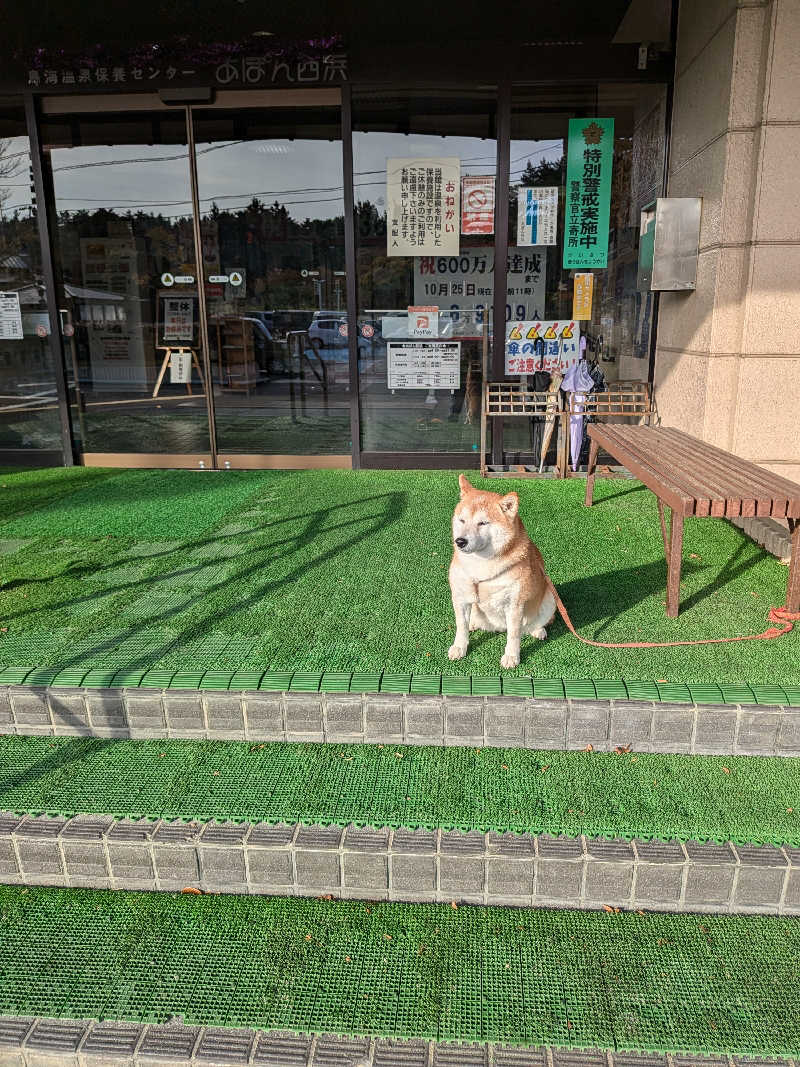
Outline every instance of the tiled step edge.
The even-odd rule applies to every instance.
[[[0,689],[0,734],[141,738],[162,737],[225,740],[411,744],[542,749],[612,751],[618,746],[630,746],[639,752],[800,756],[800,707],[753,704],[664,703],[632,700],[546,699],[491,695],[482,696],[224,691],[135,688],[101,689],[12,686]]]
[[[277,1067],[677,1067],[797,1067],[794,1060],[771,1057],[762,1059],[720,1054],[712,1056],[625,1052],[598,1049],[519,1047],[496,1044],[464,1044],[419,1040],[374,1039],[204,1026],[188,1026],[179,1021],[161,1024],[0,1016],[0,1063],[5,1067],[40,1067],[47,1062],[72,1067],[152,1066],[155,1061],[172,1065],[214,1064],[220,1067],[242,1067],[249,1064]]]
[[[421,902],[451,902],[483,905],[596,909],[607,907],[685,912],[800,915],[800,849],[769,846],[560,837],[456,831],[270,824],[128,820],[102,816],[49,817],[0,813],[0,882],[7,884],[174,891],[190,888],[205,892]]]

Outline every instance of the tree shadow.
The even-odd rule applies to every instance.
[[[373,536],[402,518],[408,507],[407,493],[395,491],[274,520],[265,529],[301,519],[308,520],[296,536],[276,542],[270,541],[251,549],[252,563],[236,575],[237,582],[261,574],[270,564],[275,547],[293,546],[281,553],[282,560],[301,552],[321,534],[361,526],[344,540],[313,558],[299,563],[281,578],[264,581],[246,597],[236,601],[224,611],[210,606],[203,610],[205,599],[228,584],[228,578],[203,588],[196,596],[160,616],[160,623],[166,626],[171,618],[190,609],[198,610],[197,617],[189,627],[160,645],[156,644],[133,656],[127,656],[125,664],[115,669],[149,669],[171,650],[206,634],[223,619],[263,600],[279,588],[297,580],[310,571],[336,558],[339,554]],[[81,737],[1,785],[0,793],[38,778],[44,774],[83,758],[89,738]],[[133,636],[142,627],[134,625],[89,649],[82,647],[79,654],[61,657],[53,667],[62,670],[113,651],[129,636]],[[101,589],[86,600],[118,592],[145,595],[158,576]],[[326,526],[326,519],[347,508],[376,504],[379,510]],[[66,704],[58,702],[57,707],[61,723],[85,730],[86,724],[72,713]],[[184,550],[225,540],[213,536],[184,544],[180,547]],[[212,558],[201,562],[201,566],[217,562]],[[118,557],[110,566],[119,566],[123,561]],[[75,603],[74,599],[59,606],[66,608]],[[190,573],[199,568],[186,568]]]
[[[54,751],[23,770],[0,776],[0,809],[15,812],[21,812],[20,807],[14,808],[8,797],[8,792],[37,781],[43,776],[75,764],[113,744],[113,740],[82,736],[78,737],[53,739],[61,742]],[[69,718],[68,709],[63,705],[59,705],[59,714],[61,718]],[[46,800],[37,814],[47,811]]]
[[[318,555],[297,564],[281,578],[262,580],[247,596],[238,598],[225,609],[203,603],[216,592],[225,588],[231,582],[228,577],[206,586],[178,606],[160,614],[159,623],[166,627],[175,615],[193,611],[195,615],[191,624],[166,642],[152,646],[137,655],[127,657],[124,670],[150,667],[178,645],[184,645],[204,636],[226,618],[263,601],[280,588],[301,578],[309,572],[333,560],[343,552],[372,537],[402,518],[408,507],[407,493],[394,491],[277,520],[273,526],[301,518],[308,520],[297,535],[276,542],[270,541],[250,548],[251,563],[234,576],[237,582],[260,576],[271,563],[275,548],[280,546],[282,561],[300,553],[320,536],[336,530],[358,527],[351,535]],[[125,634],[117,633],[110,640],[102,641],[74,656],[59,657],[58,669],[65,669],[112,651],[125,639]],[[160,578],[155,576],[103,589],[86,600],[116,592],[145,593]],[[326,526],[326,519],[340,510],[358,505],[371,505],[377,502],[380,510]],[[149,622],[145,616],[140,624],[128,628],[130,636]],[[212,558],[202,562],[201,567],[215,562]],[[188,567],[185,573],[192,573],[200,568]],[[203,543],[216,543],[220,539],[210,538]],[[52,605],[48,610],[55,610],[60,605]]]

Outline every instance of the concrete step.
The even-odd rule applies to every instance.
[[[144,738],[159,737],[258,741],[357,742],[544,749],[613,751],[617,746],[631,745],[635,751],[644,752],[800,756],[800,707],[784,703],[671,703],[627,699],[540,699],[501,695],[433,695],[190,690],[163,688],[67,688],[12,685],[0,688],[0,734],[81,735],[114,738]]]
[[[153,1067],[160,1063],[174,1067],[204,1064],[220,1067],[244,1067],[248,1065],[270,1065],[274,1067],[785,1067],[795,1067],[794,1061],[775,1057],[766,1059],[718,1054],[710,1057],[690,1054],[643,1053],[597,1049],[522,1047],[490,1043],[472,1044],[425,1040],[394,1040],[383,1038],[351,1038],[328,1034],[311,1034],[206,1026],[188,1026],[178,1021],[167,1024],[145,1024],[120,1021],[96,1021],[0,1016],[0,1064],[4,1067]]]
[[[191,895],[31,889],[25,894],[4,886],[0,923],[5,948],[0,957],[0,1062],[42,1066],[48,1056],[61,1063],[119,1062],[153,1062],[313,1064],[322,1067],[435,1067],[648,1067],[733,1067],[733,1054],[770,1060],[795,1055],[800,1047],[800,1017],[791,995],[796,969],[797,924],[791,919],[731,916],[687,916],[417,905],[195,896]],[[622,1055],[643,1047],[659,1054],[655,1057]],[[557,1046],[520,1050],[509,1045]],[[341,1043],[329,1034],[349,1035]]]
[[[115,889],[178,891],[187,888],[213,893],[493,905],[535,907],[745,914],[800,915],[800,849],[748,844],[633,840],[562,836],[312,825],[115,819],[111,817],[80,815],[71,818],[0,813],[0,882],[6,884]]]

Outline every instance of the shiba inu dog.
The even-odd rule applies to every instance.
[[[547,579],[541,554],[528,535],[518,514],[519,501],[516,492],[501,494],[475,489],[462,474],[459,478],[460,500],[454,511],[452,526],[454,550],[449,572],[449,579],[456,622],[456,637],[447,654],[451,660],[463,658],[468,650],[469,632],[476,630],[507,633],[505,650],[500,662],[505,670],[517,667],[520,660],[520,640],[523,633],[542,640],[547,636],[545,628],[553,619],[556,608],[555,599]]]

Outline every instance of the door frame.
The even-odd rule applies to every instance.
[[[328,88],[288,90],[217,91],[213,100],[187,103],[185,109],[189,154],[198,299],[204,370],[209,386],[208,404],[214,469],[351,469],[359,466],[360,440],[359,392],[356,329],[350,330],[348,335],[349,401],[352,445],[350,453],[301,455],[273,453],[250,454],[221,451],[218,447],[203,257],[193,113],[236,109],[298,108],[329,105],[339,107],[342,152],[347,322],[355,322],[356,294],[352,158],[352,140],[350,134],[349,86]]]

